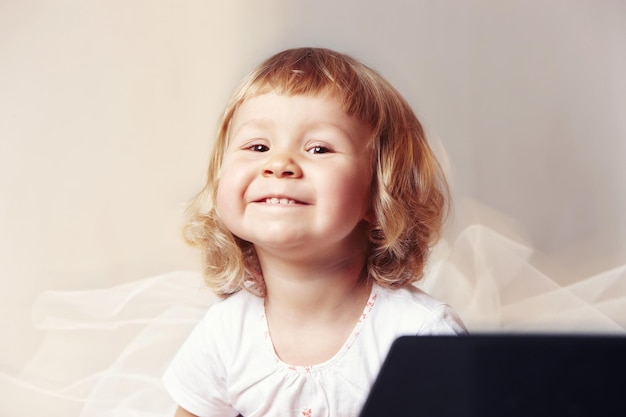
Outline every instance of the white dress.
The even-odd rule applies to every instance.
[[[350,417],[358,415],[383,361],[393,341],[403,335],[461,334],[465,332],[464,326],[449,306],[434,299],[415,287],[398,290],[390,290],[374,285],[364,311],[342,348],[326,362],[311,366],[292,366],[281,361],[274,352],[265,316],[263,299],[243,291],[211,307],[177,354],[164,377],[166,387],[177,403],[187,410],[201,417],[231,417],[239,414],[249,417],[271,416]],[[315,340],[301,340],[302,344],[315,343]]]

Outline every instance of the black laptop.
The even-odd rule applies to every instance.
[[[398,416],[436,417],[626,417],[626,337],[615,336],[527,335],[470,335],[466,336],[419,336],[401,337],[394,343],[374,384],[360,416],[365,417]]]

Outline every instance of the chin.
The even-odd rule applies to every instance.
[[[257,240],[253,243],[256,247],[265,248],[291,250],[299,247],[307,245],[307,239],[298,239],[286,237],[283,238],[274,236],[270,239]]]

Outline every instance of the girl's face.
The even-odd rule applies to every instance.
[[[333,96],[286,96],[269,93],[247,99],[239,106],[231,122],[229,140],[223,159],[217,195],[217,208],[220,216],[231,232],[242,239],[252,242],[258,251],[266,250],[297,256],[308,254],[346,254],[363,247],[363,228],[358,226],[369,215],[369,193],[372,176],[371,167],[371,151],[368,145],[371,130],[356,119],[346,114]]]

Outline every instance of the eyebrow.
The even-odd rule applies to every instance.
[[[235,136],[240,130],[247,127],[256,128],[269,128],[273,127],[276,123],[270,119],[258,118],[254,118],[246,121],[237,127],[237,129],[232,132],[231,137]],[[351,133],[348,130],[341,126],[337,124],[329,122],[317,122],[315,121],[304,125],[304,130],[310,130],[318,128],[332,128],[337,130],[347,137],[351,140],[355,139]]]
[[[274,124],[274,123],[271,119],[255,118],[247,120],[239,126],[238,126],[237,130],[241,129],[241,128],[250,126],[255,127],[268,127]]]

